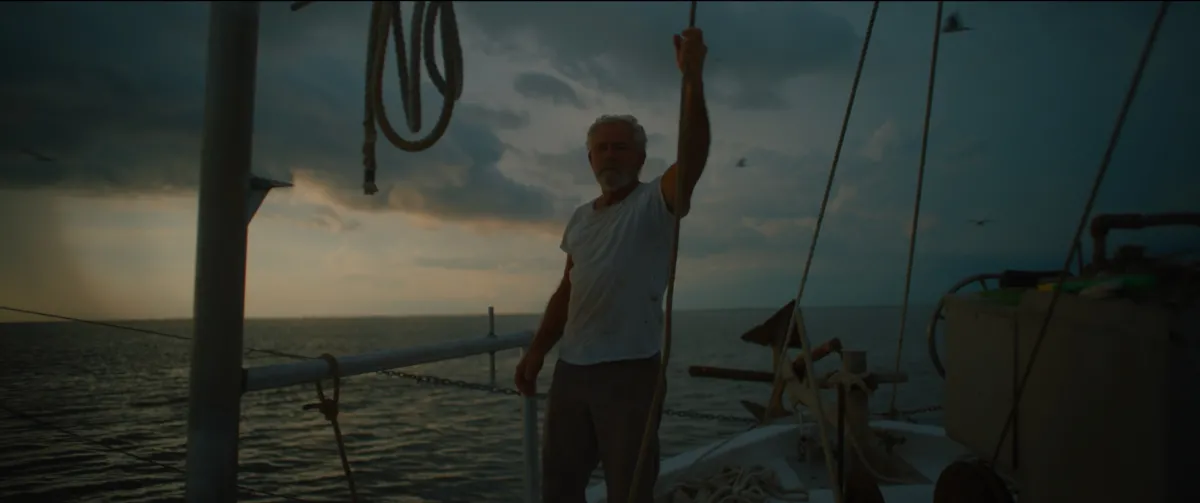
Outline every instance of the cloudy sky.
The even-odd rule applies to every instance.
[[[249,229],[248,316],[392,315],[426,313],[530,312],[540,310],[562,269],[558,240],[569,211],[597,193],[582,150],[586,127],[601,113],[634,113],[652,132],[646,176],[658,176],[669,162],[676,140],[679,82],[670,39],[687,21],[687,3],[458,3],[467,82],[447,135],[430,151],[411,155],[380,142],[380,194],[361,194],[362,93],[369,3],[319,3],[294,14],[284,2],[262,5],[253,165],[255,173],[296,183],[271,194]],[[85,316],[124,317],[190,317],[208,8],[206,3],[13,2],[0,5],[0,304]],[[943,37],[916,262],[913,302],[928,303],[960,276],[1009,268],[1054,268],[1061,264],[1158,3],[1037,3],[948,3],[974,30]],[[701,3],[697,17],[711,48],[706,74],[714,138],[710,163],[683,231],[678,302],[684,308],[779,306],[795,294],[871,3]],[[935,10],[934,3],[889,2],[882,5],[805,302],[814,305],[900,304]],[[1199,32],[1200,2],[1172,6],[1098,203],[1099,212],[1154,212],[1200,210],[1200,176],[1194,144],[1200,113]],[[1197,245],[1194,231],[1123,233],[1163,250]],[[403,125],[394,61],[389,56],[386,94],[393,124]],[[426,85],[425,129],[435,120],[440,98]],[[983,228],[967,223],[976,217],[996,220]]]

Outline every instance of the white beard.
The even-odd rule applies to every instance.
[[[635,181],[637,177],[632,174],[623,172],[616,170],[604,170],[596,174],[596,180],[604,192],[613,192],[626,187]]]

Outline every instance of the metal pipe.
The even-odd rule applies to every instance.
[[[496,364],[495,351],[489,353],[490,385],[494,387],[497,383],[496,372]],[[494,306],[488,306],[489,327],[488,338],[495,339],[497,336],[495,332],[495,325]]]
[[[398,349],[384,350],[338,358],[338,365],[341,377],[345,377],[483,354],[495,351],[520,348],[528,345],[534,336],[531,331],[526,331],[490,338],[473,338]],[[256,367],[245,370],[245,392],[267,390],[312,382],[330,376],[329,364],[320,358],[302,361]]]
[[[185,498],[192,503],[238,500],[237,479],[247,231],[246,205],[251,161],[260,2],[211,2],[197,232],[197,249],[194,294],[194,338],[190,366]]]
[[[523,396],[523,438],[525,467],[526,503],[540,503],[540,477],[539,446],[538,401],[536,396]],[[522,349],[522,354],[527,350]]]
[[[837,386],[837,442],[836,446],[837,452],[837,472],[836,483],[844,495],[847,488],[845,475],[846,471],[846,451],[845,438],[846,398],[847,400],[845,385],[840,383]]]
[[[1106,239],[1110,230],[1116,229],[1137,230],[1151,227],[1189,225],[1194,226],[1200,226],[1200,213],[1165,213],[1148,215],[1138,214],[1103,214],[1095,216],[1092,220],[1090,226],[1090,232],[1093,239],[1093,269],[1102,270],[1108,266]],[[1077,242],[1076,246],[1082,245]]]

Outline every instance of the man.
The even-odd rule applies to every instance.
[[[651,442],[635,502],[628,500],[647,419],[658,423],[662,410],[651,411],[659,368],[663,320],[662,297],[666,288],[675,216],[687,214],[692,193],[707,161],[710,135],[702,82],[702,67],[706,51],[700,30],[691,27],[675,37],[677,63],[684,75],[684,129],[677,164],[649,184],[640,182],[639,175],[646,158],[646,133],[633,116],[601,116],[587,132],[588,159],[602,194],[576,210],[567,225],[561,245],[567,257],[563,278],[550,300],[531,346],[516,369],[516,386],[525,395],[536,393],[536,378],[551,347],[562,340],[546,408],[543,456],[543,503],[583,503],[591,473],[603,463],[609,503],[651,503],[659,462],[658,437]],[[678,176],[683,176],[683,192],[677,192]]]

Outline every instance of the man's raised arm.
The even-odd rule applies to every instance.
[[[671,166],[661,178],[661,191],[668,206],[672,212],[682,217],[689,213],[692,194],[702,174],[708,159],[711,140],[710,127],[704,93],[702,74],[705,51],[701,30],[689,27],[676,41],[678,62],[684,75],[682,118],[682,128],[676,164]],[[678,194],[679,167],[683,164],[683,192]]]

